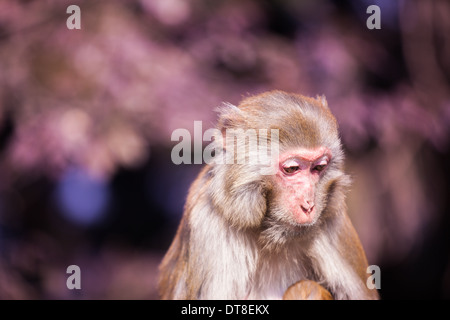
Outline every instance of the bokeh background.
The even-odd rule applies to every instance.
[[[383,299],[450,298],[450,89],[450,1],[438,0],[393,1],[389,0],[232,0],[34,1],[30,0],[12,1],[0,1],[0,299],[157,299],[156,284],[157,267],[174,234],[181,215],[188,187],[202,166],[198,165],[174,165],[171,161],[171,134],[174,129],[185,128],[192,132],[194,120],[202,120],[204,130],[214,125],[217,116],[214,109],[225,101],[236,104],[245,96],[273,89],[281,89],[313,96],[324,94],[339,122],[347,157],[347,170],[355,180],[348,199],[350,214],[364,246],[370,263],[381,267],[381,295]],[[73,3],[81,8],[81,30],[68,30],[66,8]],[[373,3],[381,8],[381,30],[368,30],[366,8]],[[66,268],[74,263],[81,268],[81,290],[68,290]]]

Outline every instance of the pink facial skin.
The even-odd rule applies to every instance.
[[[293,214],[293,218],[296,223],[308,225],[314,223],[317,212],[315,206],[315,192],[316,186],[322,174],[323,174],[331,160],[331,152],[325,147],[311,149],[297,149],[280,155],[279,162],[279,168],[277,173],[277,177],[283,192],[283,202],[289,211]]]

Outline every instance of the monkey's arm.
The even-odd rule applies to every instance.
[[[379,295],[377,290],[368,288],[366,283],[369,275],[367,272],[368,264],[366,256],[358,235],[348,216],[349,215],[345,215],[343,222],[345,226],[346,232],[339,235],[339,241],[341,244],[340,248],[347,248],[346,258],[348,262],[356,272],[363,283],[363,287],[365,290],[367,300],[368,299],[379,299]]]

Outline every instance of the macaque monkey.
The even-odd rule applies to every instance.
[[[212,162],[205,166],[189,190],[184,213],[175,237],[160,266],[159,290],[162,299],[283,299],[368,299],[378,299],[378,292],[366,286],[368,264],[357,234],[346,212],[345,196],[351,180],[343,171],[343,154],[336,120],[330,111],[324,97],[311,98],[279,91],[272,91],[244,99],[238,107],[226,105],[221,109],[217,129],[224,135],[229,129],[238,135],[253,129],[277,130],[278,136],[267,136],[267,141],[258,140],[258,152],[275,144],[277,152],[263,152],[270,160],[271,174],[263,174],[261,168],[266,163],[251,161],[238,163],[232,161]],[[235,147],[228,138],[214,155],[236,160]],[[247,150],[248,140],[238,137],[237,150]],[[249,159],[255,155],[250,152],[244,158]]]

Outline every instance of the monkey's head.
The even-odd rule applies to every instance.
[[[316,99],[278,91],[273,91],[244,99],[238,107],[228,106],[221,111],[218,127],[224,136],[231,130],[238,137],[237,141],[227,139],[223,151],[226,157],[231,157],[236,160],[236,152],[230,152],[231,146],[230,141],[237,143],[237,154],[242,149],[246,155],[245,159],[249,160],[257,156],[262,159],[266,156],[270,159],[271,175],[261,175],[261,166],[267,166],[269,162],[253,161],[245,161],[241,163],[230,161],[224,164],[213,166],[213,175],[211,197],[212,201],[230,223],[237,228],[255,228],[261,230],[265,243],[283,243],[293,235],[304,234],[307,230],[326,218],[327,207],[333,204],[333,197],[345,195],[334,194],[337,184],[347,185],[349,180],[342,171],[343,165],[343,154],[336,120],[330,111],[324,96]],[[248,133],[253,131],[259,133],[256,152],[252,152],[249,144]],[[225,188],[215,188],[220,182]],[[273,133],[261,136],[261,133]],[[239,140],[239,134],[244,136]]]

